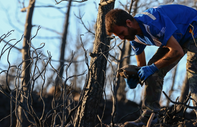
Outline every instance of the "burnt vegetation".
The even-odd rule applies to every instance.
[[[114,7],[115,0],[101,0],[98,6],[98,12],[96,21],[93,29],[86,26],[82,14],[73,14],[80,22],[87,32],[86,34],[77,33],[76,52],[70,51],[70,53],[65,55],[65,50],[69,50],[68,44],[73,42],[67,41],[69,19],[72,14],[70,10],[72,2],[83,3],[88,0],[68,0],[67,12],[60,10],[65,7],[47,6],[41,6],[47,8],[55,8],[65,15],[65,20],[63,33],[38,25],[34,25],[31,23],[34,7],[41,7],[39,6],[34,6],[36,0],[29,0],[28,8],[23,6],[21,12],[27,12],[26,23],[25,29],[19,40],[9,38],[14,33],[14,29],[4,34],[0,35],[0,43],[2,47],[0,54],[0,60],[6,61],[6,66],[0,66],[0,96],[1,100],[0,107],[0,127],[63,127],[111,127],[126,126],[125,122],[134,120],[138,118],[142,112],[140,103],[128,100],[126,96],[127,91],[125,90],[126,86],[123,78],[116,77],[117,70],[125,65],[132,64],[130,59],[132,55],[130,46],[128,41],[121,41],[116,38],[108,37],[106,34],[104,24],[104,15]],[[167,101],[167,105],[158,110],[153,112],[146,127],[190,127],[197,126],[195,114],[192,110],[188,111],[186,110],[197,108],[190,105],[190,101],[193,100],[188,92],[187,80],[183,83],[180,97],[175,100],[172,99],[173,87],[174,87],[177,67],[172,75],[173,81],[169,94],[163,93],[164,97]],[[59,60],[54,60],[50,52],[42,53],[46,43],[42,43],[37,47],[34,46],[35,38],[42,39],[39,35],[40,29],[45,29],[58,34],[58,37],[48,37],[48,39],[61,38],[61,47]],[[120,6],[133,15],[136,14],[139,8],[145,9],[148,5],[152,6],[162,4],[157,1],[147,1],[147,3],[140,3],[140,0],[132,0],[125,4],[119,2]],[[23,57],[18,59],[14,64],[9,61],[17,54],[13,54],[12,50],[16,50],[21,53]],[[93,36],[94,42],[93,47],[88,51],[86,47],[87,41],[92,43],[86,35]],[[36,28],[36,32],[33,36],[31,32],[31,27]],[[157,123],[153,125],[150,124],[154,118],[158,119]],[[53,1],[57,4],[65,3],[65,0]],[[16,46],[23,41],[22,49]],[[59,66],[54,66],[53,62],[59,63]],[[136,90],[131,93],[136,95]],[[165,3],[173,2],[169,0]],[[184,2],[180,4],[190,4]]]
[[[77,114],[77,110],[84,100],[84,94],[88,89],[80,89],[72,86],[74,84],[67,84],[69,79],[76,78],[85,75],[88,77],[90,72],[83,71],[83,73],[69,76],[63,79],[59,77],[59,71],[54,68],[51,63],[51,56],[48,51],[48,56],[43,55],[41,49],[44,48],[44,44],[37,48],[31,47],[29,48],[30,52],[29,56],[32,69],[30,75],[29,83],[31,87],[26,91],[28,91],[26,95],[24,95],[24,92],[21,86],[22,79],[21,74],[23,70],[22,70],[21,66],[25,61],[20,62],[16,65],[12,65],[9,63],[10,51],[14,48],[14,45],[8,45],[8,43],[5,43],[5,47],[1,52],[1,56],[4,55],[5,51],[8,51],[7,58],[8,68],[4,70],[1,70],[1,74],[0,95],[2,102],[0,108],[1,115],[0,126],[16,126],[16,125],[20,112],[17,110],[20,106],[25,115],[25,121],[26,125],[35,127],[54,126],[74,126],[75,120]],[[103,91],[103,96],[98,106],[98,110],[96,114],[97,118],[95,122],[95,126],[115,126],[123,126],[126,121],[134,120],[137,119],[141,112],[140,105],[128,100],[123,102],[124,101],[114,101],[116,97],[112,94],[112,99],[106,99],[105,95],[105,91]],[[165,92],[163,93],[166,97],[173,105],[169,107],[162,107],[160,111],[154,111],[153,115],[158,119],[158,123],[150,126],[157,127],[180,127],[189,126],[187,127],[195,126],[195,116],[194,112],[186,112],[186,108],[194,109],[195,107],[190,106],[189,101],[193,99],[188,95],[184,103],[178,102],[178,97],[175,102],[167,96]],[[70,60],[65,66],[65,73],[69,73],[68,71],[73,61],[75,55],[74,53]],[[1,36],[1,44],[3,39],[7,38],[13,31],[8,32],[8,33]],[[26,104],[19,102],[21,96],[24,96],[26,100]],[[23,36],[17,41],[12,39],[7,42],[16,41],[15,45],[22,40]],[[48,73],[51,72],[53,76],[49,77],[46,77],[46,73]],[[86,50],[84,50],[84,55],[88,62],[87,54]],[[49,84],[55,84],[48,91]],[[92,71],[87,62],[87,66],[89,67],[88,71]],[[88,84],[87,77],[84,86]],[[82,42],[81,48],[84,49]],[[36,87],[36,84],[39,84],[39,87]],[[151,121],[151,117],[149,120]]]

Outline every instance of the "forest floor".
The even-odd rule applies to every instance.
[[[163,111],[157,112],[155,116],[157,116],[158,122],[153,125],[149,126],[152,127],[197,127],[195,115],[194,111],[188,112],[187,111],[183,113],[183,112],[176,111],[174,110],[177,105],[174,105],[170,107],[162,107]],[[128,121],[132,121],[138,119],[142,112],[140,106],[134,102],[130,101],[126,101],[128,102],[119,102],[116,107],[116,116],[114,122],[115,127],[138,127],[136,126],[130,125],[126,125],[124,126],[124,123]],[[111,119],[110,120],[112,106],[112,102],[108,100],[106,103],[105,113],[103,117],[103,123],[108,123],[106,124],[102,124],[105,125],[107,127],[109,127]],[[140,127],[150,127],[146,125],[144,125]],[[103,107],[102,105],[100,108],[101,112]],[[182,109],[181,111],[183,111]]]
[[[150,126],[152,127],[195,127],[194,123],[195,119],[195,115],[193,111],[189,112],[185,112],[185,114],[177,114],[173,112],[173,107],[169,108],[165,108],[165,112],[161,113],[159,114],[161,115],[157,115],[160,122],[157,123],[153,125]],[[134,102],[130,101],[125,101],[127,102],[118,102],[116,106],[116,112],[114,120],[114,127],[124,127],[124,123],[127,121],[131,121],[137,119],[140,115],[141,114],[140,105],[139,105]],[[98,123],[97,127],[100,127],[102,124],[102,127],[110,127],[110,124],[112,120],[111,118],[113,104],[111,100],[102,100],[104,101],[99,104],[99,108],[98,110],[99,116],[102,120],[102,122],[98,120],[99,125]],[[10,126],[10,117],[5,117],[10,114],[10,99],[1,93],[0,94],[1,101],[0,106],[0,127],[6,127]],[[42,102],[38,94],[34,94],[34,99],[33,106],[38,116],[42,113]],[[46,112],[50,110],[51,108],[51,102],[53,98],[53,97],[48,95],[44,97],[43,97],[46,106],[45,108]],[[15,119],[17,119],[13,117],[13,124],[12,122],[13,127],[16,124]],[[129,127],[133,127],[131,126],[126,126]],[[142,126],[145,127],[147,126]]]

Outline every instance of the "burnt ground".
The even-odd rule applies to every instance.
[[[167,108],[162,112],[160,112],[157,116],[160,121],[150,127],[194,127],[193,123],[195,120],[195,115],[193,111],[191,112],[186,112],[184,115],[180,113],[179,114],[175,113],[172,106],[171,108]],[[137,119],[140,115],[140,105],[139,105],[134,102],[128,101],[126,102],[119,102],[116,106],[116,113],[114,121],[114,126],[119,126],[123,125],[126,121],[131,121]],[[104,100],[99,106],[98,113],[99,111],[99,116],[102,120],[102,122],[101,123],[98,119],[98,123],[97,126],[99,127],[102,123],[102,127],[109,127],[111,120],[112,107],[113,103],[109,100]],[[10,117],[8,116],[10,113],[10,99],[1,93],[0,94],[1,101],[0,106],[0,127],[6,127],[10,126]],[[43,103],[37,94],[33,94],[33,106],[37,115],[40,116],[42,112]],[[49,95],[45,95],[43,98],[45,102],[46,106],[45,110],[46,114],[51,108],[51,102],[53,98],[53,97]],[[12,126],[15,127],[16,121],[16,119],[13,112],[12,119]],[[50,120],[50,116],[46,121],[46,127],[50,126],[51,118]],[[13,111],[14,109],[14,102],[13,104]]]
[[[157,115],[154,115],[157,117],[158,121],[156,124],[150,126],[153,127],[197,127],[197,124],[195,124],[195,114],[193,111],[189,112],[185,112],[183,111],[184,110],[178,111],[174,110],[177,105],[173,105],[172,107],[162,107],[163,111],[160,112],[156,112]],[[135,120],[139,117],[142,112],[140,109],[140,105],[139,105],[134,102],[128,101],[124,103],[122,102],[121,104],[121,102],[117,104],[117,112],[115,122],[115,127],[137,127],[135,126],[123,126],[126,121],[131,121]],[[107,127],[109,127],[111,119],[110,120],[111,111],[111,107],[106,105],[105,114],[103,118],[103,123],[108,123],[106,124],[102,124],[105,125]],[[112,106],[112,102],[111,101],[107,101],[107,104]],[[145,125],[142,127],[146,127]]]

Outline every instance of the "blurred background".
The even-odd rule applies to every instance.
[[[36,0],[35,5],[32,22],[33,27],[31,32],[32,36],[31,46],[35,48],[43,47],[39,51],[44,57],[49,58],[49,53],[52,57],[51,60],[51,64],[55,69],[59,69],[61,59],[60,61],[62,43],[65,42],[64,61],[65,65],[69,63],[74,53],[73,62],[69,68],[67,73],[63,72],[62,78],[65,79],[69,76],[83,73],[84,71],[88,69],[85,62],[84,50],[81,45],[82,41],[86,52],[92,53],[95,36],[95,31],[99,2],[99,0],[73,0],[71,5],[68,23],[68,28],[65,40],[65,23],[68,18],[67,17],[68,1],[62,1],[58,3],[54,0]],[[27,0],[5,0],[7,1],[0,0],[0,34],[1,40],[7,33],[11,33],[0,43],[1,58],[0,59],[0,67],[1,71],[5,70],[9,67],[15,65],[20,66],[22,59],[21,49],[23,44],[21,39],[24,33],[24,30],[27,12],[25,7],[28,7],[29,1]],[[163,90],[174,100],[180,95],[182,85],[185,79],[186,73],[186,57],[183,57],[177,66],[169,72],[165,78]],[[197,0],[157,0],[159,1],[151,0],[136,0],[131,9],[131,15],[134,15],[149,8],[165,4],[181,4],[189,6],[196,9],[197,5]],[[122,45],[121,40],[116,37],[111,43],[110,57],[109,56],[110,65],[108,62],[107,68],[105,86],[106,98],[110,100],[112,93],[112,81],[115,75],[110,66],[113,65],[116,70],[117,64],[114,58],[119,59],[120,49],[117,47]],[[139,84],[136,89],[129,89],[126,85],[125,90],[126,99],[140,103],[143,92],[143,88]],[[68,79],[67,85],[73,85],[77,89],[82,89],[85,82],[86,75],[75,78]],[[55,79],[57,75],[55,74],[53,69],[48,68],[46,74],[47,81],[45,83],[48,91],[53,86],[53,82],[49,82]],[[128,10],[132,0],[117,0],[115,3],[115,8],[120,8]],[[146,59],[149,60],[157,49],[157,47],[150,46],[146,48]],[[166,98],[162,94],[161,105],[170,105]],[[136,64],[135,56],[130,56],[129,64],[137,65]],[[35,90],[40,89],[42,80],[35,83]],[[4,82],[5,73],[1,73],[0,83]],[[14,82],[11,79],[10,86],[13,86]],[[11,73],[17,73],[13,69]],[[10,49],[10,45],[15,45]],[[37,64],[41,65],[42,63]]]

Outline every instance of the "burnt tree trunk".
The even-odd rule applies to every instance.
[[[120,68],[126,65],[130,64],[130,56],[129,56],[131,53],[131,46],[129,41],[124,41],[122,47],[120,54],[120,58],[118,59],[122,60],[119,65],[119,69]],[[126,98],[126,93],[125,89],[126,85],[125,81],[123,77],[119,77],[118,81],[117,82],[117,86],[119,86],[118,90],[117,91],[117,100],[120,101],[124,101],[128,100]],[[137,12],[137,8],[139,0],[132,0],[128,11],[129,15],[131,13],[131,9],[133,9],[133,17]],[[123,58],[126,57],[128,58]],[[134,7],[133,5],[134,3]]]
[[[23,44],[22,55],[23,64],[22,65],[22,72],[21,77],[22,75],[21,81],[22,89],[20,101],[23,105],[24,107],[19,106],[18,108],[18,112],[17,127],[27,127],[27,120],[24,114],[24,112],[23,108],[28,108],[26,107],[27,101],[28,100],[24,98],[28,96],[28,90],[29,92],[31,88],[30,79],[31,64],[30,57],[30,50],[31,38],[32,20],[34,8],[35,2],[35,0],[29,0],[29,4],[27,12],[25,27],[24,34]]]
[[[99,6],[97,18],[96,31],[94,45],[92,56],[90,63],[88,82],[87,83],[84,87],[84,93],[82,103],[78,108],[77,115],[76,113],[74,124],[75,127],[94,127],[96,124],[98,106],[102,98],[105,78],[107,60],[106,59],[108,56],[110,43],[110,39],[108,38],[107,38],[104,21],[105,21],[105,16],[108,11],[114,8],[114,1],[105,4],[105,0],[101,0],[100,2],[100,6]]]
[[[181,92],[181,94],[178,101],[184,103],[185,103],[186,100],[188,96],[189,92],[189,89],[188,78],[186,74],[184,81],[182,85]],[[180,108],[183,108],[183,105],[179,105],[175,108],[178,110],[180,110]],[[182,110],[183,112],[183,109]]]
[[[175,79],[176,79],[177,71],[177,67],[176,65],[173,71],[172,78],[172,82],[171,89],[169,91],[169,96],[171,99],[172,94],[174,91]],[[165,105],[169,106],[170,102],[171,101],[167,100],[167,104]]]
[[[60,78],[62,78],[63,75],[64,65],[65,49],[67,41],[67,34],[69,23],[70,12],[72,0],[69,0],[67,11],[65,18],[65,21],[63,34],[61,42],[61,45],[60,58],[59,73]]]
[[[124,41],[122,47],[121,51],[123,52],[121,53],[120,54],[120,59],[124,59],[120,62],[119,67],[120,68],[124,66],[129,64],[130,62],[130,57],[127,56],[129,56],[131,52],[131,48],[130,43],[129,41]],[[119,87],[117,91],[117,100],[120,101],[125,101],[126,99],[126,92],[125,90],[126,84],[123,77],[119,77],[119,79],[117,83],[119,83],[118,87],[119,85]],[[126,57],[128,58],[123,58]]]
[[[181,94],[179,100],[179,102],[184,102],[187,97],[189,93],[189,89],[188,78],[186,74],[184,81],[182,85]]]

